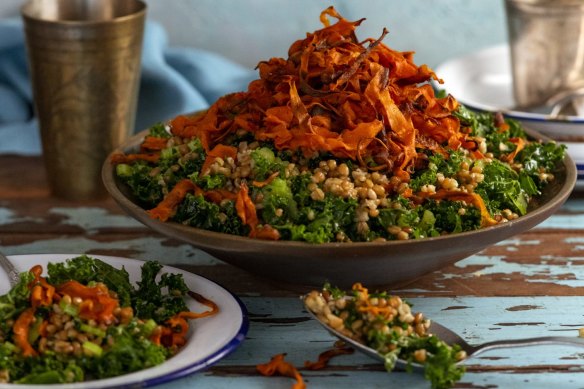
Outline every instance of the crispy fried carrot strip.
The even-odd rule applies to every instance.
[[[314,362],[310,361],[305,361],[304,367],[309,370],[319,370],[325,368],[328,364],[331,359],[337,356],[342,355],[346,355],[354,353],[354,348],[347,346],[335,346],[335,347],[326,351],[318,355],[318,360]]]
[[[265,376],[272,376],[277,373],[277,374],[295,379],[297,381],[293,384],[292,389],[305,389],[306,386],[301,375],[298,371],[293,365],[288,362],[284,360],[286,353],[274,355],[269,362],[264,364],[259,364],[255,367],[259,373]]]
[[[200,303],[207,306],[211,308],[211,310],[205,311],[200,313],[196,313],[188,311],[179,313],[179,316],[190,319],[195,319],[209,316],[214,315],[219,312],[219,308],[217,304],[198,293],[192,291],[188,291],[188,295]]]
[[[236,203],[235,207],[238,215],[242,221],[243,225],[248,225],[250,228],[250,235],[254,235],[258,224],[258,219],[255,205],[249,195],[249,191],[248,187],[245,183],[241,183],[239,192],[237,194]]]
[[[478,195],[479,194],[459,191],[453,191],[444,189],[440,189],[435,193],[431,194],[420,192],[418,195],[436,200],[440,200],[445,199],[453,201],[462,201],[471,204],[480,210],[481,214],[481,226],[488,226],[497,224],[496,220],[492,218],[486,207],[483,199]]]
[[[211,165],[214,163],[217,158],[221,158],[225,160],[226,158],[230,157],[235,160],[237,155],[237,148],[232,146],[222,145],[224,144],[217,144],[212,150],[208,152],[204,163],[201,169],[201,174],[207,174],[209,170]]]
[[[523,138],[519,138],[513,137],[515,138],[511,138],[508,140],[516,145],[515,150],[507,155],[503,157],[503,159],[510,163],[514,160],[517,155],[525,146],[525,141]]]
[[[156,137],[152,136],[146,136],[143,141],[141,145],[141,149],[147,150],[158,151],[163,149],[167,146],[168,140],[167,138]]]
[[[261,188],[265,186],[270,184],[275,178],[279,176],[279,171],[277,171],[273,173],[265,180],[263,181],[255,181],[255,179],[252,183],[252,185],[256,187]]]
[[[114,310],[120,305],[117,299],[110,297],[107,287],[100,285],[93,287],[88,287],[76,281],[68,281],[57,287],[58,294],[82,298],[83,300],[79,307],[79,316],[87,320],[91,319],[108,324],[114,320]]]
[[[376,316],[379,315],[387,317],[391,312],[392,309],[390,305],[383,307],[375,306],[370,304],[369,298],[369,294],[368,289],[364,287],[361,283],[356,283],[352,286],[352,290],[353,290],[359,293],[358,297],[363,303],[358,308],[360,312],[369,312]]]
[[[266,224],[261,227],[257,229],[256,229],[254,234],[250,235],[250,237],[259,239],[270,240],[279,240],[280,238],[280,234],[278,230]]]
[[[34,315],[35,309],[31,307],[23,311],[16,320],[13,325],[13,329],[14,337],[16,344],[20,347],[23,356],[28,357],[35,356],[39,353],[31,346],[28,340],[29,331],[31,325],[35,319]]]
[[[214,189],[212,190],[206,191],[202,194],[206,199],[212,202],[217,204],[221,203],[222,200],[226,199],[230,200],[234,200],[237,198],[237,194],[236,194],[225,189]]]
[[[219,312],[219,308],[216,303],[193,291],[188,291],[189,295],[200,303],[212,308],[210,310],[198,313],[189,311],[180,312],[167,320],[164,326],[157,328],[153,333],[150,338],[154,343],[162,345],[166,347],[182,347],[186,342],[186,337],[189,327],[187,319],[197,319],[217,314]]]
[[[148,211],[148,214],[153,218],[163,221],[167,221],[176,212],[176,208],[182,201],[188,192],[195,192],[200,189],[189,179],[184,179],[179,181],[161,202],[154,208]]]
[[[30,282],[29,287],[31,290],[31,294],[30,301],[33,308],[40,306],[50,306],[52,303],[55,296],[55,287],[47,283],[46,279],[41,275],[43,270],[41,265],[34,265],[30,270],[34,277],[33,281]]]
[[[168,326],[163,327],[162,334],[160,338],[160,344],[166,347],[182,347],[186,342],[186,335],[188,331],[189,326],[186,320],[182,317],[176,315],[168,319],[166,323]]]

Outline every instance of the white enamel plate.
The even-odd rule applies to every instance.
[[[157,385],[189,375],[207,368],[232,352],[243,342],[249,327],[249,323],[246,308],[237,297],[217,284],[203,277],[172,267],[164,266],[161,272],[182,274],[186,284],[190,290],[200,294],[216,303],[219,308],[219,313],[213,316],[190,321],[189,339],[179,353],[158,366],[118,377],[72,384],[61,384],[57,386],[66,389],[126,387],[145,387]],[[43,254],[41,255],[18,255],[9,257],[19,271],[26,271],[36,264],[42,265],[45,272],[49,262],[61,262],[69,258],[75,258],[78,254]],[[117,257],[90,255],[118,268],[124,267],[129,274],[132,282],[140,280],[142,261]],[[0,384],[0,388],[20,389],[31,388],[37,389],[57,387],[53,385],[22,385]],[[9,288],[7,275],[0,268],[0,296],[8,292]],[[187,304],[190,310],[198,312],[208,309],[191,298],[186,298]]]

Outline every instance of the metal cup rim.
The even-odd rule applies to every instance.
[[[55,20],[47,19],[32,15],[28,10],[32,1],[27,1],[20,9],[21,16],[26,20],[31,22],[42,23],[53,25],[56,24],[74,26],[96,26],[114,23],[121,23],[128,20],[138,18],[143,16],[146,14],[147,6],[145,2],[141,0],[132,0],[138,5],[139,9],[129,14],[105,20]]]

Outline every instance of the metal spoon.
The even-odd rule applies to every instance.
[[[433,321],[432,321],[428,332],[435,335],[449,345],[457,344],[466,352],[467,358],[459,362],[459,364],[472,357],[489,350],[507,348],[549,345],[567,345],[584,347],[584,338],[560,336],[535,337],[531,338],[515,339],[492,341],[477,345],[470,345],[462,338],[457,334],[449,329]],[[365,345],[335,330],[319,319],[305,304],[305,307],[309,314],[315,319],[331,334],[339,338],[359,351],[384,363],[384,358],[376,350]],[[408,362],[402,359],[397,359],[396,364],[397,368],[405,369],[408,365]],[[410,363],[409,365],[417,369],[423,369],[423,365],[416,363]],[[305,301],[304,295],[301,300]]]
[[[539,105],[527,106],[517,106],[510,110],[515,111],[519,111],[528,112],[546,115],[553,119],[562,119],[568,116],[584,116],[584,103],[583,99],[584,95],[584,87],[569,90],[563,90],[548,98],[546,101]],[[504,113],[507,110],[503,109]]]
[[[19,272],[13,264],[5,255],[0,252],[0,266],[6,273],[9,279],[10,286],[12,287],[19,283],[20,278],[19,273]]]

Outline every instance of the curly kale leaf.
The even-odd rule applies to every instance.
[[[440,173],[445,177],[454,177],[461,169],[462,162],[465,162],[465,155],[460,151],[449,150],[449,157],[445,158],[442,154],[436,153],[431,153],[428,157],[428,164],[427,168],[419,171],[413,176],[409,184],[410,188],[415,191],[419,191],[424,185],[436,185],[438,172]]]
[[[58,384],[83,381],[85,377],[82,361],[72,361],[50,352],[46,353],[39,357],[35,358],[24,358],[20,356],[12,358],[12,363],[5,365],[2,357],[1,359],[2,351],[0,351],[0,371],[4,368],[9,369],[12,381],[17,384]]]
[[[169,355],[168,350],[162,346],[158,345],[143,337],[134,336],[131,332],[132,327],[125,327],[120,326],[110,328],[107,333],[113,337],[112,345],[99,357],[89,358],[84,359],[86,370],[91,379],[101,379],[109,377],[113,377],[141,370],[161,364],[167,359]]]
[[[351,239],[358,239],[358,235],[354,233],[353,228],[356,208],[358,204],[356,199],[349,198],[345,199],[341,197],[327,194],[324,200],[313,201],[310,206],[302,209],[296,220],[288,220],[287,222],[273,225],[282,235],[284,239],[304,241],[311,243],[321,243],[330,242],[336,240],[336,234],[341,230],[349,233]]]
[[[262,181],[266,179],[275,172],[280,172],[280,176],[284,176],[284,170],[288,162],[284,161],[278,156],[277,157],[273,150],[266,146],[263,146],[252,151],[250,155],[251,157],[251,164],[253,175],[256,181]]]
[[[560,144],[553,142],[542,143],[538,142],[534,142],[529,144],[521,151],[517,157],[517,161],[523,165],[523,172],[532,179],[539,190],[543,188],[547,182],[539,173],[553,173],[564,158],[566,153],[566,145]]]
[[[111,290],[117,293],[121,306],[130,306],[133,287],[129,280],[129,274],[124,268],[118,269],[98,259],[90,257],[86,255],[81,256],[69,259],[64,262],[58,263],[49,263],[47,266],[48,275],[47,280],[51,285],[59,285],[70,280],[74,280],[86,285],[91,282],[102,282]]]
[[[167,130],[165,125],[161,122],[159,122],[150,127],[148,132],[149,136],[161,138],[170,138],[171,134]]]
[[[298,216],[298,209],[296,201],[294,200],[292,191],[286,180],[279,178],[274,178],[270,184],[265,186],[262,191],[264,198],[263,202],[262,219],[268,224],[272,225],[281,224],[282,220],[290,219],[295,221]]]
[[[160,182],[161,177],[160,174],[152,174],[153,167],[144,162],[140,161],[133,164],[118,164],[116,167],[116,174],[129,188],[136,201],[141,205],[147,208],[151,208],[157,205],[163,198],[163,191]]]
[[[206,200],[202,195],[187,194],[172,220],[182,224],[213,231],[237,235],[245,235],[247,231],[247,226],[243,225],[238,215],[233,201],[228,201],[224,202],[219,205]]]
[[[133,294],[132,303],[135,312],[135,316],[145,319],[154,319],[157,323],[162,323],[172,316],[180,312],[188,310],[183,298],[189,291],[181,274],[170,274],[166,273],[162,274],[159,281],[156,280],[158,274],[163,266],[157,262],[149,261],[142,266],[142,274],[141,281],[138,282],[138,287]],[[167,293],[162,292],[166,289]]]
[[[484,179],[475,190],[485,201],[487,208],[491,214],[499,213],[505,209],[509,209],[521,215],[526,214],[529,198],[529,194],[522,186],[519,178],[519,174],[512,169],[508,164],[501,162],[497,160],[493,160],[492,162],[484,164],[483,169]]]
[[[7,325],[8,320],[15,318],[24,310],[29,306],[30,290],[28,285],[35,277],[29,272],[24,272],[20,274],[20,279],[17,285],[11,288],[7,294],[0,296],[0,332],[6,333],[10,330],[10,326]]]

